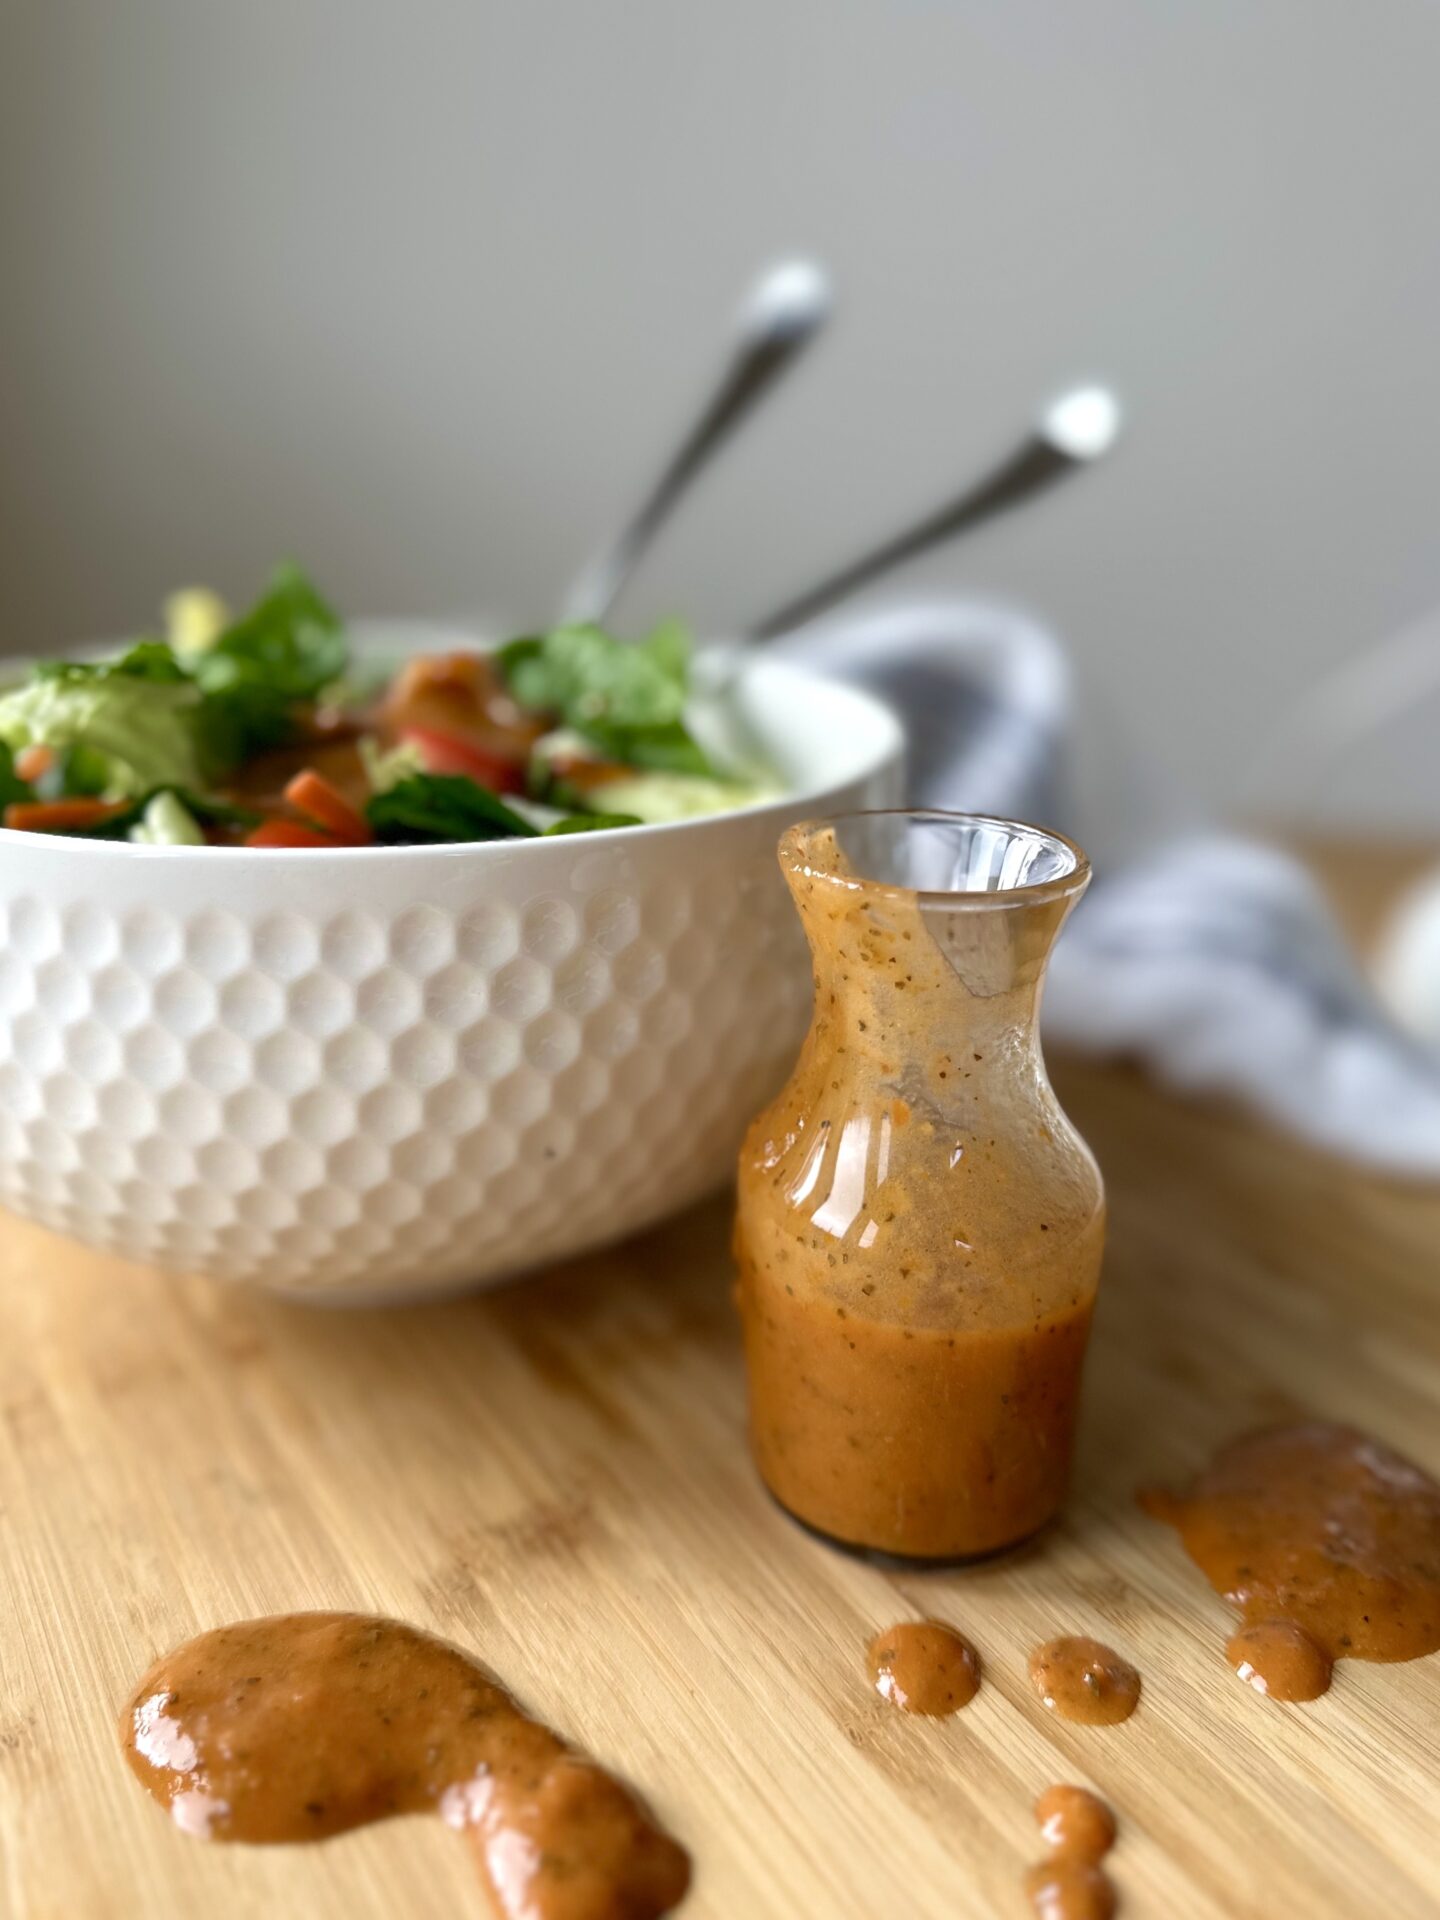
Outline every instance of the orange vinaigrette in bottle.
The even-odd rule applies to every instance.
[[[790,1082],[751,1126],[741,1154],[736,1242],[754,1457],[770,1490],[796,1517],[839,1542],[899,1555],[946,1558],[983,1554],[1018,1541],[1050,1520],[1064,1499],[1104,1233],[1104,1195],[1096,1164],[1049,1088],[1036,1023],[1042,978],[1055,937],[1090,876],[1085,856],[1068,840],[1033,827],[974,816],[906,812],[856,815],[790,829],[779,854],[813,951],[815,990],[813,1022]]]

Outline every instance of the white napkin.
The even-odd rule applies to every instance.
[[[1146,822],[1158,844],[1113,872],[1102,870],[1055,952],[1045,1003],[1045,1032],[1066,1045],[1095,1054],[1135,1057],[1161,1082],[1183,1091],[1228,1095],[1304,1141],[1388,1173],[1440,1179],[1440,1054],[1407,1037],[1390,1021],[1357,968],[1315,882],[1292,856],[1234,835],[1174,832],[1179,810],[1146,802]],[[1059,778],[1074,705],[1073,675],[1055,639],[1032,618],[999,605],[954,601],[912,606],[819,624],[781,642],[782,650],[870,687],[904,715],[911,733],[911,803],[1070,825]],[[1090,844],[1082,819],[1075,837]]]
[[[975,601],[910,604],[864,616],[823,621],[774,643],[772,648],[872,690],[905,718],[911,804],[962,811],[983,812],[1054,824],[1060,807],[1059,778],[1062,745],[1071,720],[1074,695],[1070,665],[1051,634],[1030,616],[1002,605]]]

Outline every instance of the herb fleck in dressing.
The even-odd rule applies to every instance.
[[[656,1920],[682,1900],[689,1882],[688,1856],[653,1821],[626,1787],[531,1718],[465,1654],[403,1623],[362,1615],[306,1612],[243,1622],[200,1635],[161,1659],[140,1682],[121,1719],[121,1736],[132,1771],[185,1832],[213,1840],[258,1843],[313,1841],[400,1813],[434,1812],[470,1837],[497,1907],[507,1920]]]

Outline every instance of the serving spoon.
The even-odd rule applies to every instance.
[[[883,574],[935,546],[959,536],[984,521],[1024,503],[1102,458],[1113,447],[1122,426],[1122,411],[1115,393],[1101,385],[1068,388],[1049,404],[1019,446],[976,483],[941,508],[748,626],[748,639],[767,640],[798,627]]]
[[[831,284],[825,270],[813,261],[793,256],[762,273],[743,303],[734,352],[703,410],[634,516],[584,568],[564,597],[564,617],[567,622],[604,624],[633,570],[698,474],[756,403],[820,332],[832,310]]]

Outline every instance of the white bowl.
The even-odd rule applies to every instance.
[[[0,831],[0,1205],[89,1243],[155,1266],[327,1299],[403,1299],[483,1284],[636,1231],[723,1181],[746,1122],[784,1076],[803,1032],[810,991],[805,949],[773,856],[781,828],[812,813],[897,802],[903,747],[897,720],[871,697],[762,656],[744,669],[725,695],[731,721],[760,746],[791,789],[784,800],[715,818],[530,841],[341,851],[149,848]],[[456,635],[395,628],[399,644],[457,645]]]

